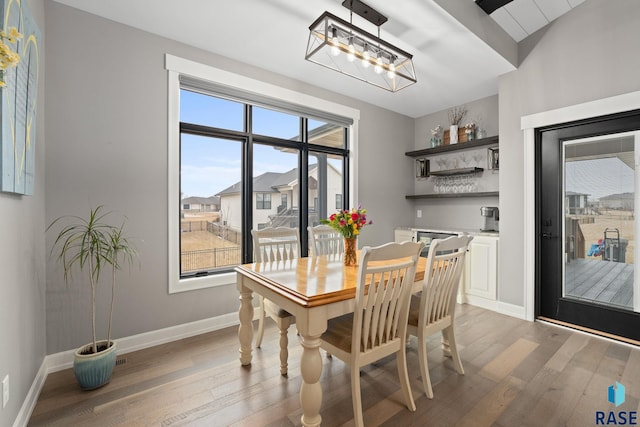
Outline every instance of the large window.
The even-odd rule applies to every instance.
[[[357,201],[355,180],[351,173],[355,169],[358,111],[342,105],[167,54],[164,62],[168,71],[168,229],[168,268],[170,293],[213,286],[235,284],[234,266],[252,261],[251,230],[267,227],[295,227],[301,230],[301,248],[307,248],[306,227],[331,214],[338,192],[347,206],[352,198]]]
[[[180,244],[180,278],[188,278],[228,272],[238,264],[252,261],[251,230],[269,227],[289,227],[306,230],[307,225],[317,225],[320,219],[329,215],[330,201],[340,200],[347,187],[344,171],[348,156],[346,126],[311,120],[303,116],[256,106],[250,103],[226,99],[215,94],[185,86],[180,90],[180,195],[183,207],[190,201],[215,207],[217,209],[181,211]],[[301,239],[307,240],[306,233],[301,232]]]

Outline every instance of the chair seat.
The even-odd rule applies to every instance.
[[[335,318],[329,320],[327,330],[322,336],[321,339],[326,342],[346,352],[351,352],[352,335],[353,327],[353,312],[345,315]]]

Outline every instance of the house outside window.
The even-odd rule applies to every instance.
[[[337,210],[341,210],[345,207],[343,207],[342,194],[336,194],[335,199],[335,209]]]
[[[175,132],[179,137],[170,141],[170,170],[174,160],[178,158],[174,172],[170,175],[169,196],[170,232],[169,293],[235,283],[234,266],[252,261],[251,230],[267,227],[295,227],[301,230],[301,245],[305,256],[307,246],[306,225],[315,225],[332,211],[330,203],[338,194],[347,194],[350,188],[349,167],[351,162],[349,138],[356,111],[333,104],[330,113],[309,109],[313,99],[300,105],[257,94],[255,100],[244,88],[252,85],[239,75],[237,93],[229,94],[229,80],[219,83],[216,69],[204,66],[205,71],[211,71],[211,80],[198,76],[204,68],[199,66],[182,74],[170,70],[192,66],[191,62],[166,55],[170,78],[170,116],[176,117]],[[202,201],[197,210],[191,202],[189,211],[182,209],[177,216],[172,200],[180,201],[188,198]],[[334,115],[336,110],[349,112],[344,119]],[[271,201],[280,194],[280,205]],[[272,100],[278,107],[268,105]],[[291,99],[300,102],[297,95]]]

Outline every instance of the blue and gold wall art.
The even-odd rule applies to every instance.
[[[34,188],[36,112],[37,106],[37,89],[39,74],[39,54],[40,32],[28,8],[26,0],[1,0],[3,22],[0,31],[0,121],[2,128],[0,144],[0,191],[28,195],[32,195]]]

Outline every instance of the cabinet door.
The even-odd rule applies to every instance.
[[[469,251],[467,254],[465,266],[465,292],[469,295],[480,297],[490,300],[497,300],[497,269],[498,237],[475,236],[469,246]]]

